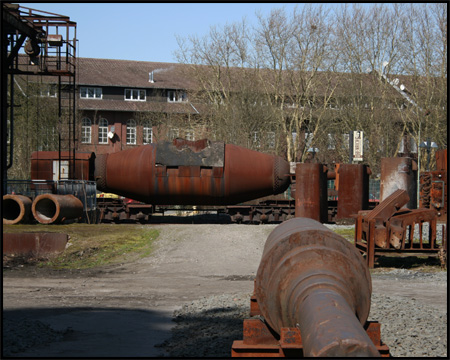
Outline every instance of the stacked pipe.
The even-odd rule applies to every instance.
[[[369,314],[371,291],[371,280],[369,271],[360,254],[350,243],[315,220],[304,218],[294,218],[283,223],[276,228],[267,239],[255,282],[255,293],[262,315],[273,330],[280,335],[281,328],[298,327],[302,338],[304,356],[330,356],[337,357],[360,356],[381,356],[363,327]]]
[[[3,225],[10,225],[29,222],[31,218],[31,214],[32,200],[28,197],[21,195],[8,194],[3,196],[2,212],[3,214]]]
[[[83,204],[78,198],[72,195],[65,195],[43,194],[36,197],[32,205],[32,212],[34,217],[39,223],[46,224],[51,224],[62,223],[65,221],[81,218],[83,213]]]
[[[21,195],[15,195],[9,194],[3,196],[2,212],[4,225],[10,225],[22,223],[29,223],[32,219],[31,213],[35,220],[43,224],[57,224],[76,219],[81,218],[83,214],[83,204],[79,199],[72,195],[65,195],[43,194],[38,196],[32,201],[29,197]]]

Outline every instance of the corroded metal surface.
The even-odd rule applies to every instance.
[[[447,149],[436,151],[436,171],[422,172],[420,175],[419,207],[435,209],[437,212],[438,220],[442,222],[447,222],[448,202],[448,197],[447,168]]]
[[[9,225],[21,223],[28,223],[31,219],[31,210],[32,202],[30,198],[26,196],[20,195],[9,194],[3,196],[2,210],[3,220],[3,225]]]
[[[83,204],[79,199],[72,195],[65,195],[43,194],[36,197],[32,204],[32,211],[33,215],[37,221],[43,224],[61,223],[65,221],[81,218],[83,214]]]
[[[297,163],[295,175],[296,176],[295,191],[295,216],[310,218],[320,222],[326,222],[328,217],[327,190],[327,168],[321,164],[309,163]]]
[[[38,232],[34,233],[3,233],[3,254],[8,255],[41,256],[60,252],[64,251],[68,240],[68,234],[57,233]]]
[[[371,211],[360,211],[357,216],[355,230],[355,245],[366,257],[367,264],[370,268],[374,267],[375,254],[381,255],[390,252],[405,253],[405,252],[425,254],[432,256],[437,256],[439,252],[440,248],[437,241],[437,212],[433,209],[420,208],[418,209],[408,209],[402,207],[410,200],[406,190],[397,189]],[[423,235],[424,223],[428,223],[428,230],[425,236]],[[444,236],[441,240],[441,246],[446,248],[446,240]]]
[[[305,356],[379,356],[379,353],[363,328],[369,314],[371,291],[371,279],[368,269],[358,251],[346,240],[314,220],[303,218],[294,218],[283,223],[276,228],[267,239],[255,282],[255,293],[262,315],[273,330],[279,334],[283,327],[296,327],[300,329]]]
[[[176,140],[171,144],[161,143],[142,146],[110,154],[97,156],[95,166],[95,174],[98,190],[117,194],[150,204],[176,205],[211,205],[234,204],[282,192],[288,188],[290,182],[288,162],[278,157],[261,153],[230,144],[210,143],[206,141],[201,143]],[[176,154],[181,151],[183,155],[178,158]]]
[[[380,198],[380,203],[391,194],[398,189],[404,190],[408,193],[410,200],[405,206],[406,208],[413,209],[417,208],[417,163],[412,158],[406,157],[397,157],[393,158],[382,158],[381,163]]]
[[[157,148],[155,161],[156,165],[165,166],[197,166],[220,167],[224,167],[225,145],[223,142],[211,142],[207,140],[189,141],[182,139],[176,139],[172,142],[162,142],[158,143]]]
[[[348,219],[357,214],[359,211],[368,209],[369,185],[370,168],[366,165],[358,164],[336,164],[336,187],[338,191],[338,205],[337,209],[336,220]]]

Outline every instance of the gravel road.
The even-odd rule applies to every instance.
[[[253,280],[257,270],[266,238],[276,225],[255,226],[230,224],[226,225],[208,224],[192,225],[135,225],[155,227],[161,231],[155,253],[139,261],[92,270],[78,271],[44,271],[38,268],[23,267],[3,272],[3,356],[20,357],[117,357],[230,357],[232,340],[242,340],[242,320],[248,316],[250,296],[253,290]],[[414,357],[447,357],[447,274],[444,270],[431,273],[401,269],[379,269],[372,273],[373,292],[370,319],[381,322],[381,339],[388,345],[393,356]]]

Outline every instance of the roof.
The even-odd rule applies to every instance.
[[[243,91],[241,85],[248,86],[254,91],[254,84],[259,84],[255,90],[264,93],[263,86],[275,83],[277,75],[267,69],[260,71],[253,69],[230,68],[222,70],[219,78],[216,69],[206,66],[172,63],[123,60],[86,58],[79,57],[77,61],[76,82],[79,86],[97,86],[128,87],[150,89],[175,89],[191,90],[200,89],[199,82],[203,81],[213,88],[221,89],[217,82],[220,77],[225,83],[225,87],[232,91]],[[317,72],[313,77],[312,92],[305,96],[329,96],[332,91],[335,97],[348,96],[373,96],[375,92],[387,87],[387,97],[400,99],[401,95],[390,85],[382,85],[378,75],[370,73],[359,74],[327,72]],[[82,109],[126,111],[152,111],[177,112],[196,112],[189,103],[174,103],[136,102],[80,99],[79,104]],[[439,88],[442,79],[399,75],[391,75],[389,80],[397,80],[415,94],[420,94],[428,87],[423,82],[432,81],[435,85],[435,89]],[[296,95],[293,85],[305,84],[312,73],[284,71],[280,80],[284,83],[285,94]],[[34,66],[26,65],[28,58],[25,54],[18,57],[22,67],[31,72]],[[200,69],[203,77],[201,81],[191,73]],[[58,78],[46,76],[44,81],[55,83]],[[152,76],[154,82],[149,81]]]
[[[111,86],[117,86],[121,87],[128,86],[132,86],[138,88],[179,89],[191,89],[195,82],[188,79],[183,73],[184,66],[182,64],[170,63],[106,59],[84,58],[77,58],[77,84],[82,85]],[[154,82],[149,82],[152,72]]]
[[[78,99],[77,102],[78,109],[83,110],[92,110],[115,111],[125,111],[129,112],[144,111],[171,113],[196,114],[197,112],[193,106],[188,102],[173,103],[165,102],[149,102],[117,100],[110,100]]]

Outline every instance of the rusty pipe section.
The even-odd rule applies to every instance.
[[[65,195],[43,194],[36,197],[32,204],[32,211],[33,215],[38,222],[44,224],[62,223],[67,220],[73,220],[82,217],[83,213],[83,204],[79,199],[72,195]]]
[[[97,156],[95,162],[95,176],[98,190],[113,193],[151,204],[180,205],[211,205],[234,204],[274,194],[282,193],[290,184],[289,163],[282,158],[254,151],[241,147],[221,142],[212,142],[208,140],[191,141],[176,139],[172,142],[162,142]]]
[[[326,222],[328,217],[327,196],[327,168],[321,164],[311,163],[297,163],[295,172],[296,178],[294,200],[295,198],[295,217],[307,217],[322,222]]]
[[[381,158],[380,202],[384,201],[387,197],[399,189],[407,191],[409,198],[409,202],[403,207],[410,209],[417,209],[417,163],[412,158],[406,157],[397,157],[393,158]]]
[[[331,356],[335,357],[364,356],[381,356],[363,328],[369,314],[371,291],[371,280],[369,271],[358,251],[346,240],[313,219],[303,218],[294,218],[283,223],[273,230],[266,242],[255,282],[255,294],[262,314],[269,325],[279,334],[282,327],[296,327],[300,329],[305,356]]]
[[[32,201],[28,196],[8,194],[3,196],[3,205],[2,209],[3,219],[3,225],[11,225],[21,223],[28,223],[31,217],[31,213]]]

